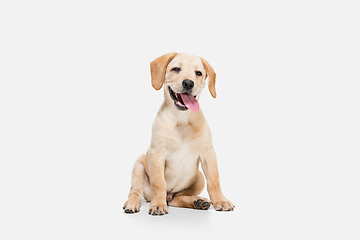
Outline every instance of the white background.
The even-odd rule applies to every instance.
[[[0,239],[123,239],[130,236],[164,239],[189,239],[193,236],[206,238],[220,236],[236,239],[360,239],[360,179],[359,175],[360,145],[360,33],[360,9],[357,1],[134,1],[43,1],[1,1],[0,9]],[[121,209],[129,191],[132,165],[137,157],[146,150],[150,142],[151,126],[163,98],[163,92],[154,90],[150,83],[149,63],[158,56],[173,51],[190,53],[204,57],[217,71],[217,99],[212,99],[206,88],[199,102],[210,125],[217,154],[223,192],[236,206],[236,211],[228,213],[171,208],[165,217],[152,217],[147,214],[149,205],[145,202],[139,214],[125,215]],[[208,196],[205,190],[201,196]]]

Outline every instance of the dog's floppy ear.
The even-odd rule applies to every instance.
[[[172,53],[168,53],[157,58],[150,63],[151,77],[151,82],[154,89],[159,90],[161,89],[163,84],[164,84],[166,67],[170,62],[170,61],[178,54],[174,52]]]
[[[202,62],[203,65],[207,73],[207,76],[209,80],[208,83],[209,90],[213,98],[216,98],[216,90],[215,88],[216,74],[214,70],[210,64],[203,58],[201,58]]]

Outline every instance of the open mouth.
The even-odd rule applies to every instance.
[[[199,104],[197,100],[196,101],[196,96],[186,93],[175,93],[169,86],[169,92],[171,97],[174,101],[174,105],[176,106],[178,110],[182,110],[183,111],[189,109],[192,111],[198,111],[199,109]]]

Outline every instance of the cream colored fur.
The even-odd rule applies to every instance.
[[[234,207],[232,203],[226,199],[221,191],[220,186],[215,152],[212,143],[212,139],[209,127],[201,110],[195,111],[181,111],[176,108],[169,92],[169,86],[175,93],[181,93],[183,89],[182,83],[184,79],[190,79],[195,83],[191,93],[199,101],[199,96],[205,86],[205,79],[209,79],[209,90],[212,96],[216,98],[215,83],[216,75],[213,69],[205,59],[188,54],[168,53],[154,60],[151,64],[152,85],[157,90],[164,87],[165,98],[153,124],[151,144],[146,154],[141,155],[135,163],[133,170],[131,187],[128,201],[123,205],[126,213],[139,212],[142,198],[150,202],[149,214],[156,215],[162,215],[168,212],[167,205],[179,207],[187,207],[201,209],[208,209],[212,203],[216,210],[232,211]],[[199,170],[200,162],[205,176],[210,200],[198,196],[205,185],[204,176]],[[181,68],[179,72],[172,71],[174,67]],[[203,75],[197,76],[196,71],[200,71]]]

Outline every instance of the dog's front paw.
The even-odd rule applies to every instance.
[[[135,201],[131,199],[127,200],[123,206],[123,209],[125,213],[136,213],[140,211],[141,202]]]
[[[216,211],[233,211],[235,207],[230,201],[225,198],[221,198],[223,199],[217,199],[213,201],[213,205]]]
[[[149,210],[149,214],[152,215],[156,216],[157,215],[161,215],[168,214],[167,206],[166,203],[157,203],[152,201],[150,204]]]

